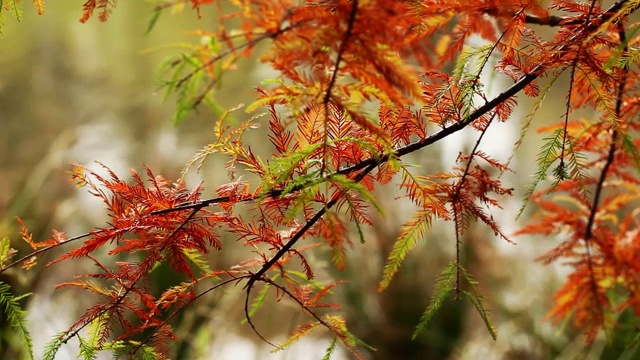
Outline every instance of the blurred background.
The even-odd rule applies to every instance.
[[[38,241],[48,237],[54,228],[73,236],[103,225],[106,217],[99,200],[68,183],[66,173],[74,162],[98,169],[94,161],[100,161],[125,178],[130,168],[142,169],[142,163],[169,179],[177,179],[186,162],[213,137],[213,125],[218,116],[204,107],[176,128],[172,123],[174,98],[165,100],[157,71],[162,61],[178,54],[183,45],[201,41],[189,31],[214,28],[216,18],[205,9],[201,20],[190,10],[161,16],[152,33],[144,34],[154,9],[151,2],[121,1],[106,24],[92,18],[87,24],[80,24],[81,4],[77,2],[47,3],[45,16],[38,16],[30,4],[24,4],[24,18],[19,22],[7,15],[0,43],[0,176],[0,236],[9,236],[24,254],[29,250],[20,243],[14,216],[22,217]],[[351,332],[378,350],[362,352],[369,359],[531,359],[618,358],[625,350],[620,344],[597,341],[592,347],[583,347],[583,338],[567,324],[552,325],[542,320],[550,307],[552,294],[562,281],[563,268],[538,264],[533,260],[556,244],[556,239],[515,237],[516,246],[505,242],[479,224],[464,238],[464,265],[478,281],[499,336],[494,342],[476,311],[465,301],[447,301],[424,334],[412,342],[412,333],[431,296],[435,277],[454,257],[453,224],[437,224],[429,236],[409,256],[387,292],[375,292],[387,256],[403,222],[413,208],[388,187],[377,191],[387,213],[366,231],[366,244],[355,243],[349,252],[349,264],[345,272],[331,269],[328,252],[320,249],[313,257],[323,279],[347,280],[335,294],[335,301],[342,304]],[[331,339],[322,329],[284,351],[273,353],[242,321],[243,292],[230,288],[197,301],[173,326],[181,340],[175,347],[175,359],[321,359]],[[69,261],[47,269],[35,269],[27,274],[14,270],[1,275],[0,280],[10,284],[16,294],[34,292],[22,302],[29,312],[31,332],[35,340],[36,359],[54,335],[67,329],[90,304],[87,294],[74,290],[54,291],[54,285],[71,278],[89,264]],[[516,174],[506,174],[502,180],[517,190],[513,199],[506,199],[504,212],[492,211],[494,218],[501,219],[507,235],[519,228],[514,220],[534,169],[538,135],[533,132],[511,165]],[[229,73],[216,97],[224,109],[254,100],[253,85],[259,84],[267,69],[252,58],[241,63],[245,70]],[[256,324],[266,337],[278,343],[305,318],[291,303],[273,301],[257,316]],[[430,173],[452,166],[460,150],[472,147],[476,133],[461,134],[436,148],[429,148],[407,160],[422,167],[417,172]],[[483,149],[501,159],[508,158],[519,135],[520,119],[529,107],[525,99],[512,122],[494,128]],[[206,194],[228,180],[221,169],[224,159],[208,161],[200,174],[187,177],[189,188],[204,178]],[[0,359],[16,359],[23,356],[4,319],[0,317]],[[565,89],[559,89],[539,114],[540,121],[555,121],[562,112]],[[235,242],[229,242],[223,256],[213,253],[210,260],[217,267],[229,266],[242,257],[234,254]],[[161,287],[179,282],[167,269],[154,274]],[[77,345],[69,343],[60,350],[58,359],[76,359]],[[489,92],[497,94],[504,83],[488,76]],[[259,148],[265,126],[254,135],[252,147]],[[350,359],[350,354],[340,349],[332,359]],[[52,252],[40,264],[56,257]],[[522,218],[526,221],[530,207]]]

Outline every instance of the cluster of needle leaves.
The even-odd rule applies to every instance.
[[[78,287],[95,294],[98,301],[47,347],[46,357],[52,359],[59,348],[71,338],[79,339],[83,357],[92,358],[102,349],[144,358],[170,358],[169,342],[177,339],[171,327],[174,316],[211,292],[230,285],[242,286],[245,293],[244,312],[248,324],[260,338],[271,344],[252,323],[270,290],[293,302],[307,318],[277,349],[282,348],[322,326],[334,336],[325,358],[329,358],[339,342],[357,357],[365,345],[351,333],[330,294],[341,282],[318,283],[307,254],[318,246],[329,247],[334,267],[342,270],[350,264],[346,251],[356,233],[363,242],[374,212],[383,212],[371,190],[391,182],[415,207],[388,256],[377,290],[385,291],[410,251],[426,238],[435,220],[452,222],[456,256],[439,277],[433,296],[413,335],[418,337],[442,303],[454,296],[468,299],[478,311],[494,339],[497,335],[476,284],[459,257],[462,238],[473,222],[483,223],[498,237],[511,242],[492,218],[490,208],[499,208],[512,189],[499,178],[510,167],[479,150],[486,130],[496,122],[512,121],[519,94],[537,99],[533,108],[523,119],[519,147],[533,121],[533,116],[559,77],[570,79],[562,122],[538,130],[548,134],[539,150],[536,173],[525,199],[537,206],[536,216],[518,232],[560,239],[560,244],[539,259],[545,263],[560,261],[572,268],[547,317],[555,322],[569,318],[593,340],[599,329],[611,330],[618,314],[629,309],[640,315],[640,267],[638,121],[640,99],[638,89],[639,24],[629,20],[640,6],[637,0],[619,0],[607,8],[600,2],[513,0],[452,1],[340,0],[310,1],[276,0],[230,1],[164,0],[156,7],[150,29],[164,11],[189,5],[199,13],[202,6],[216,6],[218,30],[197,32],[205,40],[164,65],[167,92],[177,96],[176,124],[198,105],[219,109],[214,97],[223,76],[238,67],[237,60],[251,56],[260,42],[266,45],[258,58],[280,74],[257,88],[257,100],[245,110],[254,115],[240,123],[225,121],[228,111],[216,122],[213,140],[186,165],[203,167],[210,156],[225,157],[230,181],[216,188],[216,198],[202,199],[202,185],[190,191],[182,180],[170,182],[146,169],[146,180],[135,171],[127,182],[106,168],[106,177],[77,164],[70,178],[106,203],[110,218],[108,225],[72,239],[57,231],[50,239],[36,242],[22,224],[22,237],[34,250],[18,260],[7,239],[0,249],[0,272],[20,264],[31,268],[43,252],[85,239],[47,266],[77,258],[89,259],[97,269],[57,287]],[[477,140],[469,153],[460,154],[457,167],[441,172],[418,176],[403,156],[424,151],[466,127],[477,131]],[[204,255],[210,251],[224,251],[222,236],[231,236],[255,255],[229,268],[211,268]],[[155,296],[149,291],[149,275],[161,262],[190,279]],[[30,347],[22,313],[9,289],[0,287],[0,304]],[[268,160],[257,155],[242,136],[262,125],[273,148]],[[512,84],[496,97],[488,97],[480,73],[493,70]],[[83,23],[97,11],[104,22],[115,4],[111,1],[88,0],[84,6]],[[551,38],[544,38],[535,31],[543,25],[557,30]],[[585,108],[594,110],[591,118],[579,117],[575,110]],[[470,46],[471,35],[481,36],[486,45]]]

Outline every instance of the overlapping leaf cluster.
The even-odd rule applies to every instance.
[[[50,346],[50,355],[70,337],[79,336],[86,355],[100,348],[168,358],[167,340],[174,338],[169,325],[173,316],[198,298],[226,284],[241,283],[246,291],[245,314],[250,326],[262,337],[250,320],[268,300],[270,289],[295,303],[309,316],[280,347],[290,344],[322,325],[336,337],[328,352],[330,356],[338,340],[357,356],[361,343],[349,331],[336,303],[325,300],[339,282],[318,283],[306,253],[316,246],[329,246],[334,267],[342,270],[350,263],[345,253],[354,229],[363,242],[372,211],[382,211],[371,191],[379,184],[395,183],[415,207],[388,256],[379,285],[381,291],[387,287],[410,251],[427,236],[435,219],[453,222],[457,258],[442,272],[434,296],[415,330],[417,337],[450,294],[467,298],[479,312],[492,336],[497,336],[475,282],[463,266],[459,246],[472,221],[482,222],[498,236],[508,241],[489,212],[513,191],[498,178],[510,168],[479,150],[485,132],[495,121],[510,121],[518,92],[539,99],[523,123],[523,139],[545,95],[562,74],[570,78],[563,122],[541,130],[551,132],[539,153],[538,169],[528,195],[541,211],[520,233],[565,237],[561,244],[541,259],[546,263],[561,259],[575,268],[558,294],[550,318],[557,321],[574,313],[576,327],[586,330],[591,340],[599,328],[609,329],[612,316],[630,307],[639,314],[637,210],[638,194],[638,27],[626,19],[640,7],[640,2],[620,0],[607,9],[595,1],[585,4],[556,0],[546,9],[541,1],[521,0],[448,1],[332,0],[325,1],[257,0],[249,1],[190,1],[191,7],[218,6],[218,30],[198,33],[204,40],[190,52],[165,64],[167,90],[177,95],[176,123],[182,121],[193,107],[205,104],[219,111],[214,92],[225,73],[235,68],[239,58],[249,56],[262,41],[269,45],[259,58],[279,74],[257,88],[258,98],[246,111],[259,114],[233,126],[224,112],[215,126],[214,139],[187,164],[202,167],[209,156],[225,156],[230,181],[218,187],[216,199],[200,199],[201,187],[188,191],[182,181],[171,183],[147,171],[147,183],[134,171],[132,184],[109,172],[108,179],[78,166],[71,177],[105,202],[111,216],[110,225],[90,233],[87,241],[55,262],[84,256],[94,262],[98,270],[60,286],[77,286],[95,293],[102,299]],[[440,173],[418,175],[403,156],[425,150],[468,126],[477,132],[477,140],[469,154],[460,154],[457,167]],[[229,268],[210,268],[202,256],[212,248],[222,252],[222,236],[230,236],[257,255]],[[191,280],[154,296],[148,290],[147,277],[157,264],[164,262]],[[494,99],[486,95],[480,76],[493,57],[496,71],[514,82]],[[261,127],[267,127],[272,152],[268,159],[259,157],[243,139],[244,133]],[[541,38],[530,24],[559,27],[554,39]],[[90,1],[85,6],[85,17],[100,7],[106,19],[110,3]],[[158,5],[156,15],[187,2],[173,0]],[[596,110],[593,118],[576,118],[574,110],[587,107]],[[45,249],[70,242],[60,234],[43,244]],[[467,38],[478,34],[488,45],[472,47]],[[39,247],[23,228],[23,239]],[[206,290],[197,294],[195,286],[207,282]],[[107,260],[94,252],[108,248]],[[549,15],[550,9],[563,13],[562,17]],[[90,326],[89,339],[80,332]]]

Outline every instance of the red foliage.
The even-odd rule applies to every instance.
[[[337,0],[321,1],[255,0],[231,2],[238,10],[220,14],[219,29],[206,35],[216,40],[216,45],[198,47],[188,60],[197,67],[182,77],[174,75],[171,85],[178,91],[199,75],[206,83],[191,105],[199,105],[219,79],[214,63],[228,70],[239,57],[250,55],[259,41],[272,40],[260,59],[279,72],[279,79],[266,89],[258,88],[259,98],[248,110],[266,106],[273,153],[269,160],[260,159],[241,138],[244,132],[256,127],[257,116],[235,127],[217,122],[214,142],[203,149],[190,164],[203,162],[209,154],[225,154],[231,182],[217,187],[218,198],[201,200],[201,186],[188,191],[182,181],[171,183],[147,170],[146,182],[134,171],[130,183],[108,171],[108,179],[77,165],[71,178],[104,202],[110,214],[109,225],[91,232],[88,240],[51,263],[82,257],[93,260],[98,270],[61,285],[81,287],[102,297],[65,335],[70,338],[93,320],[103,321],[101,341],[107,341],[118,326],[118,338],[128,340],[150,328],[155,348],[166,356],[166,340],[174,338],[166,321],[200,296],[194,285],[216,276],[222,280],[204,293],[226,284],[243,282],[247,291],[245,313],[253,328],[247,302],[256,283],[272,286],[298,304],[312,319],[292,333],[291,342],[322,324],[357,355],[356,342],[340,316],[317,312],[319,308],[337,309],[338,305],[322,301],[339,282],[312,287],[313,269],[305,253],[322,242],[330,248],[334,265],[340,270],[348,266],[349,220],[359,226],[372,224],[370,211],[378,206],[370,190],[401,176],[399,187],[418,209],[405,224],[389,258],[379,289],[386,287],[409,251],[425,236],[434,218],[454,222],[458,258],[456,290],[460,291],[460,241],[472,221],[479,221],[508,241],[486,208],[501,207],[502,196],[511,195],[512,189],[504,186],[497,175],[509,170],[508,165],[492,158],[477,148],[493,121],[509,121],[516,103],[516,93],[543,98],[548,88],[537,85],[545,76],[554,80],[565,71],[570,77],[564,122],[541,130],[552,133],[540,151],[531,200],[539,207],[536,217],[518,233],[562,237],[564,242],[539,259],[543,262],[563,261],[574,269],[556,296],[548,318],[555,322],[573,314],[575,325],[593,338],[599,328],[609,329],[616,314],[629,308],[640,316],[638,209],[639,194],[638,115],[638,25],[627,25],[627,17],[640,7],[639,2],[620,0],[606,10],[600,2],[579,3],[557,0],[546,8],[541,1],[522,0],[449,1]],[[459,155],[459,168],[428,175],[414,175],[401,157],[431,146],[467,126],[476,130],[479,138],[471,153]],[[207,271],[193,269],[196,255],[222,249],[222,234],[229,234],[257,255],[230,268]],[[157,262],[164,262],[191,281],[165,291],[155,298],[148,289],[147,276]],[[495,71],[514,81],[512,86],[492,99],[484,91],[480,76],[492,57],[496,57]],[[106,20],[112,3],[106,0],[85,2],[83,23],[98,9],[100,20]],[[59,232],[46,242],[34,242],[22,223],[22,237],[34,249],[68,243]],[[559,26],[554,38],[543,39],[530,24]],[[601,118],[573,119],[575,108],[595,108]],[[257,186],[235,178],[238,170],[258,176]],[[466,49],[471,35],[481,36],[488,46]],[[534,188],[550,174],[554,183],[537,193]],[[106,262],[123,254],[136,255],[138,260]],[[240,29],[226,30],[227,21],[239,19]],[[93,253],[108,247],[107,261]],[[191,1],[195,9],[215,1]],[[295,276],[295,267],[301,268],[307,280]],[[565,17],[550,16],[550,9],[564,13]]]

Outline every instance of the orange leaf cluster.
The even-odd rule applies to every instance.
[[[484,134],[494,121],[511,121],[518,93],[543,99],[551,85],[539,87],[545,76],[553,82],[564,72],[570,77],[563,122],[541,130],[552,133],[540,150],[531,199],[539,209],[533,221],[518,233],[561,237],[562,243],[539,259],[546,263],[562,261],[574,269],[556,296],[549,318],[554,322],[573,314],[576,327],[586,330],[591,341],[600,327],[608,328],[616,314],[631,308],[640,317],[638,212],[640,164],[637,115],[640,111],[637,24],[629,28],[627,16],[640,8],[638,1],[620,0],[606,10],[600,2],[551,1],[511,0],[453,1],[336,0],[316,1],[268,0],[229,1],[234,10],[227,10],[218,1],[189,1],[196,10],[209,3],[218,6],[218,30],[196,32],[207,40],[168,66],[176,71],[166,85],[197,107],[220,81],[221,71],[233,69],[238,58],[251,55],[259,42],[270,40],[260,59],[278,72],[278,78],[257,90],[259,97],[247,110],[268,109],[268,136],[273,150],[269,159],[261,159],[241,137],[259,127],[257,115],[235,126],[223,121],[228,112],[216,123],[213,142],[204,147],[188,165],[202,166],[209,154],[226,156],[230,182],[217,187],[217,198],[201,199],[202,187],[188,191],[182,181],[171,183],[146,169],[147,181],[134,171],[130,183],[106,169],[106,177],[77,165],[70,177],[105,203],[110,215],[109,225],[89,233],[89,239],[52,263],[74,258],[89,258],[99,270],[62,284],[87,289],[102,298],[65,335],[69,339],[93,321],[102,321],[101,345],[120,327],[119,338],[130,340],[145,330],[162,356],[168,356],[165,340],[174,338],[168,323],[172,316],[206,293],[227,284],[245,283],[245,317],[261,338],[250,318],[264,303],[269,287],[298,305],[312,319],[294,331],[286,345],[322,325],[358,357],[357,342],[340,316],[326,312],[340,307],[324,300],[339,282],[318,285],[306,252],[320,245],[328,245],[335,268],[346,269],[351,222],[364,239],[361,225],[372,225],[371,209],[382,210],[371,191],[400,177],[398,186],[416,207],[390,252],[379,288],[386,288],[410,251],[428,234],[434,219],[454,222],[456,243],[455,286],[445,275],[439,301],[452,289],[468,296],[494,334],[471,277],[463,271],[460,245],[472,222],[484,223],[496,236],[508,240],[489,212],[512,192],[498,177],[510,167],[480,150]],[[414,173],[402,157],[427,148],[468,127],[478,135],[471,151],[459,155],[455,168],[426,176]],[[227,234],[256,255],[231,267],[210,270],[200,255],[221,247]],[[148,289],[147,278],[154,265],[162,261],[189,280],[154,297]],[[488,96],[480,73],[494,71],[513,84],[495,97]],[[113,3],[108,0],[88,0],[84,5],[83,23],[99,10],[99,20],[106,20]],[[34,242],[22,223],[22,236],[34,249],[69,243],[61,233],[42,243]],[[530,24],[559,27],[553,37],[542,38]],[[594,119],[573,119],[576,108],[595,109]],[[250,309],[251,292],[258,283],[265,287]],[[196,285],[213,278],[218,282],[197,294]],[[553,183],[539,192],[533,190],[550,176]],[[236,177],[239,172],[250,174],[257,185]],[[479,36],[487,46],[473,46],[472,36]],[[471,291],[462,288],[461,276],[466,278]],[[106,260],[95,252],[108,248]],[[134,254],[126,262],[112,259]],[[550,16],[552,9],[567,16]],[[184,2],[171,0],[168,7]]]

